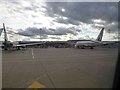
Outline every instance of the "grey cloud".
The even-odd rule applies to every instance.
[[[91,24],[91,26],[95,28],[100,29],[103,27],[105,28],[105,32],[110,33],[118,33],[118,23],[114,22],[114,24],[112,23],[99,24]]]
[[[55,29],[49,28],[49,30],[53,31],[54,33],[55,31]]]
[[[40,9],[45,7],[41,6],[41,8],[35,1],[31,2],[33,1],[25,1],[29,3],[29,6],[24,6],[26,5],[23,6],[21,2],[23,2],[21,0],[17,1],[10,1],[12,0],[8,1],[5,3],[9,5],[5,7],[9,8],[8,9],[8,12],[16,14],[14,13],[18,13],[24,15],[27,11],[31,11],[35,13],[32,14],[34,15],[37,10],[40,11],[38,10],[42,10]]]
[[[90,36],[86,35],[86,37],[85,35],[86,39],[91,40]]]
[[[120,40],[120,36],[116,35],[118,36],[114,36],[111,38],[116,39]]]
[[[37,23],[35,22],[32,24],[37,25],[42,25],[42,23]]]
[[[13,0],[10,0],[10,3],[18,5],[20,4],[20,2],[15,0],[11,1]],[[8,1],[7,0],[7,2],[8,2]]]
[[[34,36],[38,35],[43,34],[43,35],[47,33],[46,30],[39,29],[35,27],[30,27],[24,30],[19,30],[17,34],[25,36]]]
[[[68,29],[68,28],[60,27],[62,28],[57,28],[59,29],[55,30],[54,34],[57,35],[67,35],[69,33],[75,35],[77,34],[73,31],[71,30]]]
[[[118,33],[118,23],[114,23],[113,25],[112,23],[107,25],[106,25],[105,29],[106,27],[106,32],[111,33]]]
[[[72,34],[76,35],[77,33],[66,28],[62,27],[55,29],[57,30],[53,29],[47,29],[45,28],[39,29],[35,27],[30,27],[24,30],[19,30],[16,34],[22,35],[25,36],[30,36],[28,37],[34,36],[41,35],[39,36],[48,35],[63,35]]]
[[[82,2],[47,2],[46,5],[47,3],[47,8],[46,6],[47,11],[46,13],[50,16],[55,17],[53,16],[58,15],[68,17],[68,19],[72,19],[76,21],[81,21],[87,23],[91,23],[91,19],[99,19],[99,18],[108,22],[118,21],[117,20],[117,11],[118,11],[117,7],[117,3],[109,2],[105,3],[107,2],[86,2],[88,3]],[[63,12],[62,13],[61,8],[64,8],[65,10],[65,12]]]
[[[34,10],[34,8],[32,7],[24,7],[25,10]]]
[[[46,35],[39,35],[39,37],[33,36],[32,35],[32,39],[48,39],[48,36]]]
[[[38,5],[37,6],[35,2],[30,2],[30,6],[24,7],[25,10],[30,10],[36,12],[38,8],[39,10],[40,8]],[[44,6],[40,7],[43,8],[44,8]]]
[[[40,39],[48,39],[48,36],[47,35],[44,35],[40,36]]]
[[[54,18],[55,16],[55,22],[67,24],[79,25],[80,24],[79,22],[87,23],[88,24],[95,28],[98,28],[105,27],[105,30],[108,34],[109,32],[108,28],[109,29],[111,29],[111,32],[109,33],[116,33],[118,32],[118,28],[117,24],[118,20],[117,21],[118,17],[118,3],[116,2],[47,2],[46,5],[47,3],[46,11],[47,15]],[[96,19],[100,19],[104,21],[105,21],[105,23],[101,22],[94,22],[91,20],[98,20]],[[64,13],[61,9],[63,8],[65,10]],[[67,17],[67,19],[63,19],[62,17]],[[112,23],[115,23],[113,26]]]
[[[70,19],[65,19],[61,18],[57,17],[59,18],[56,18],[55,22],[67,24],[79,25],[79,21],[75,21],[75,20],[68,18]]]
[[[79,2],[46,2],[46,5],[43,7],[41,7],[47,9],[44,11],[45,10],[41,11],[44,12],[46,16],[47,15],[54,18],[55,20],[54,22],[62,23],[67,24],[79,25],[79,22],[81,22],[89,24],[93,24],[93,28],[94,27],[96,28],[105,26],[107,28],[106,30],[108,33],[109,31],[107,29],[111,29],[111,33],[113,33],[117,31],[117,24],[113,25],[111,25],[111,22],[115,22],[116,24],[118,15],[117,13],[118,11],[117,7],[117,3],[110,2],[104,3],[106,2],[85,2],[87,3]],[[77,32],[80,32],[81,30],[73,28],[73,30],[69,28],[61,27],[56,29],[47,29],[45,28],[39,29],[35,27],[31,27],[33,28],[28,28],[24,30],[20,30],[17,34],[25,36],[30,36],[28,37],[39,35],[43,36],[41,35],[66,35],[70,33],[70,34],[77,35]],[[38,16],[35,15],[35,13],[40,11],[40,7],[33,1],[34,2],[30,2],[30,5],[32,6],[27,7],[23,7],[20,2],[14,2],[12,3],[14,7],[13,9],[12,6],[12,5],[8,7],[8,10],[12,11],[9,13],[13,14],[17,12],[17,13],[21,13],[27,17],[29,17],[23,13],[27,13],[28,10],[35,12],[31,15],[33,18]],[[100,25],[94,25],[96,24],[91,21],[95,19],[101,19],[107,22],[105,24],[101,23],[97,23]],[[67,17],[67,19],[59,18],[60,16],[63,17]],[[34,25],[39,24],[39,25],[42,23],[33,23]],[[65,11],[61,11],[62,8],[66,10]],[[45,38],[44,36],[43,38]]]
[[[100,24],[91,24],[92,27],[97,28],[101,28],[105,26],[106,25]]]
[[[50,37],[48,38],[55,39],[60,39],[62,38],[56,37]]]
[[[7,33],[7,34],[11,34],[11,35],[15,34],[15,33],[12,28],[8,27],[6,27]]]

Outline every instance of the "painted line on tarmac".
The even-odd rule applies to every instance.
[[[28,61],[32,62],[34,60],[24,60],[22,61],[1,61],[4,63],[8,63],[12,62],[16,63],[19,62],[28,62]]]
[[[38,81],[34,81],[28,88],[46,88],[46,86],[42,84],[41,85]]]
[[[34,55],[33,48],[31,48],[32,54],[32,58],[34,59],[35,58]]]

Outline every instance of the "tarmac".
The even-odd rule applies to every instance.
[[[41,85],[45,86],[45,88],[111,88],[113,83],[114,74],[118,53],[118,49],[116,48],[105,48],[85,49],[65,48],[28,48],[24,50],[12,51],[3,51],[2,54],[2,87],[5,88],[29,88],[33,83],[37,82]]]

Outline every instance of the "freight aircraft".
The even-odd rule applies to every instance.
[[[8,40],[7,36],[6,27],[5,29],[5,24],[3,22],[3,28],[0,29],[0,36],[3,30],[4,32],[4,40],[1,44],[1,47],[5,50],[9,50],[13,48],[18,49],[16,50],[20,50],[22,48],[26,48],[26,46],[31,46],[45,44],[43,43],[35,43],[23,44],[19,44],[19,42],[12,42]]]
[[[102,45],[103,44],[102,40],[104,28],[103,27],[99,34],[96,40],[84,40],[76,42],[75,47],[75,48],[79,48],[84,49],[86,47],[90,47],[92,49],[96,46]]]
[[[92,49],[97,46],[105,46],[109,45],[107,46],[111,45],[111,46],[115,44],[117,45],[118,43],[118,41],[102,41],[103,34],[104,30],[104,28],[102,28],[96,40],[81,40],[76,42],[74,46],[76,47],[74,48],[78,48],[85,49],[85,47],[90,47],[88,48]]]

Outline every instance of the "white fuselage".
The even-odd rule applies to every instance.
[[[75,45],[76,49],[78,47],[96,47],[94,46],[98,45],[99,42],[94,41],[90,40],[91,41],[78,41]]]

